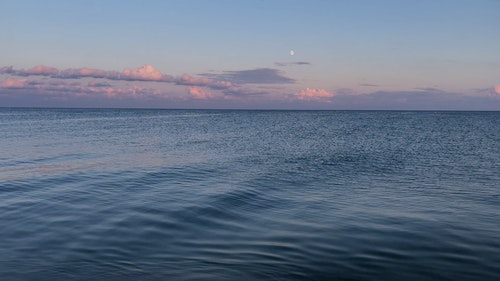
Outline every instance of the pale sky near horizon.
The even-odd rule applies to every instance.
[[[256,1],[193,1],[70,1],[0,0],[0,106],[206,108],[347,109],[431,109],[500,110],[500,0],[407,0],[302,1],[278,0]]]

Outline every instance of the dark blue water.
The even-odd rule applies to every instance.
[[[0,280],[500,280],[500,112],[235,111],[38,109],[0,109]]]

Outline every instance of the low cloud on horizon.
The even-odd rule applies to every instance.
[[[470,95],[449,92],[431,87],[416,88],[409,91],[386,91],[380,90],[362,94],[348,88],[333,90],[311,87],[291,89],[290,86],[298,84],[296,80],[287,76],[284,71],[271,68],[260,68],[205,74],[196,77],[186,73],[179,76],[164,74],[149,64],[138,68],[126,68],[121,71],[110,71],[83,67],[60,70],[49,66],[39,65],[28,69],[16,69],[11,66],[0,68],[0,106],[69,106],[73,107],[84,106],[164,107],[229,108],[326,109],[399,109],[436,110],[440,109],[459,110],[500,110],[500,85],[495,85],[479,90]],[[377,84],[360,83],[361,86],[380,88]]]

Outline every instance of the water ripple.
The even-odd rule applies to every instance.
[[[499,280],[500,246],[498,172],[500,131],[497,112],[350,112],[127,110],[0,109],[0,121],[3,130],[0,139],[0,274],[2,280],[419,280]]]

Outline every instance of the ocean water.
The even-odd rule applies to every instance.
[[[142,110],[106,109],[15,109],[0,108],[0,280],[500,280],[500,112],[292,111]]]

